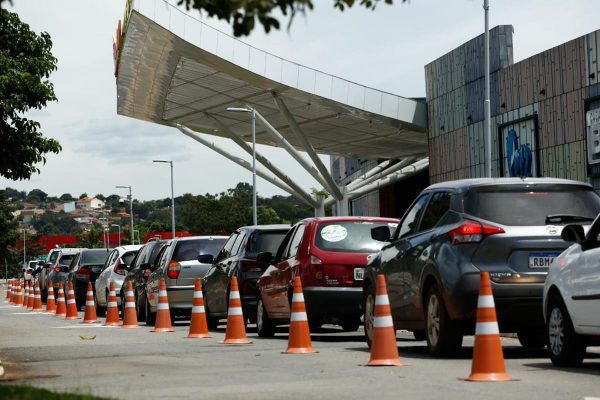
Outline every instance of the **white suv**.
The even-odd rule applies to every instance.
[[[581,225],[567,225],[562,232],[562,238],[566,241],[575,242],[556,259],[550,266],[544,289],[543,301],[548,351],[552,362],[555,366],[572,367],[580,365],[584,358],[587,346],[600,344],[600,275],[600,216],[595,219],[586,236]]]

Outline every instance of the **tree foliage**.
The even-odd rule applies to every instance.
[[[16,264],[19,252],[14,246],[19,238],[18,224],[16,219],[13,217],[12,213],[15,209],[8,202],[3,192],[0,190],[0,266],[5,263],[12,265]]]
[[[288,29],[291,24],[295,15],[299,13],[303,14],[308,10],[313,10],[313,0],[179,0],[178,5],[184,4],[187,10],[196,9],[206,12],[209,16],[224,20],[232,25],[234,36],[247,36],[254,30],[257,19],[267,33],[272,29],[280,29],[280,22],[273,16],[274,12],[279,11],[285,16],[290,15]],[[378,4],[382,2],[389,5],[393,4],[393,0],[333,0],[333,7],[343,11],[356,3],[368,9],[375,9]]]
[[[9,12],[5,9],[0,9],[0,144],[0,175],[13,180],[30,178],[33,173],[40,173],[35,164],[46,161],[45,153],[57,153],[62,149],[57,140],[43,137],[39,122],[25,118],[23,114],[32,109],[43,109],[48,101],[56,100],[53,85],[48,79],[51,72],[55,70],[57,61],[51,52],[52,42],[49,34],[44,32],[39,35],[29,29],[28,25],[20,20],[17,14]]]
[[[33,219],[32,224],[33,228],[40,234],[48,235],[61,234],[73,234],[81,232],[81,229],[78,223],[65,212],[62,211],[58,213],[47,212]]]

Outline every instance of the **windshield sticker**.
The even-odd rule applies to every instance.
[[[329,225],[324,227],[321,231],[321,237],[325,240],[331,242],[338,242],[344,240],[348,235],[348,231],[344,226],[338,225]]]

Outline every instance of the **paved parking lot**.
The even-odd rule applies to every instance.
[[[370,355],[361,332],[345,333],[330,325],[312,336],[313,344],[320,353],[305,355],[281,355],[287,344],[287,333],[284,328],[272,339],[259,338],[251,326],[247,335],[254,343],[246,346],[225,346],[217,343],[224,337],[224,325],[213,331],[213,339],[185,339],[189,326],[187,321],[176,321],[174,333],[152,333],[146,325],[134,330],[81,325],[81,321],[66,321],[62,318],[29,312],[8,304],[3,297],[0,303],[0,356],[7,371],[3,380],[27,384],[59,391],[80,392],[125,399],[164,399],[183,398],[206,399],[271,399],[342,398],[471,399],[581,399],[587,397],[600,397],[600,348],[589,348],[590,355],[580,370],[562,370],[552,367],[544,351],[524,351],[515,339],[503,338],[508,373],[518,381],[503,383],[468,383],[457,379],[469,375],[473,337],[466,338],[464,352],[456,359],[434,359],[428,355],[424,342],[413,341],[411,334],[398,332],[398,344],[402,360],[411,365],[404,367],[365,367]]]

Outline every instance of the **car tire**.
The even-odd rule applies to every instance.
[[[146,296],[142,297],[138,294],[140,293],[135,293],[136,305],[136,312],[137,318],[139,322],[145,322],[145,304],[140,304],[139,300],[140,298],[144,299],[145,297]]]
[[[259,337],[265,337],[263,338],[273,337],[275,334],[276,327],[273,321],[269,318],[263,302],[260,297],[257,302],[256,325],[257,333]]]
[[[341,327],[344,332],[354,332],[358,330],[360,326],[360,318],[349,318],[347,319],[343,319],[340,324]]]
[[[373,285],[369,285],[365,290],[363,298],[364,324],[364,331],[365,339],[369,348],[371,348],[372,339],[373,331],[374,313],[375,309],[375,290]]]
[[[47,294],[48,296],[47,289],[40,289],[40,293],[41,299],[43,304],[46,304],[47,300]]]
[[[586,345],[582,337],[574,331],[573,324],[563,301],[560,297],[555,295],[549,302],[546,328],[548,353],[553,365],[560,367],[577,367],[581,364],[585,355]]]
[[[102,317],[106,316],[106,307],[101,306],[98,302],[98,300],[96,294],[94,294],[94,298],[97,315]]]
[[[219,321],[219,319],[210,315],[210,310],[206,305],[205,307],[205,311],[208,329],[211,330],[217,329]]]
[[[427,337],[426,338],[426,334],[425,330],[415,330],[414,332],[413,330],[413,335],[416,341],[425,341]]]
[[[146,298],[144,303],[145,305],[144,309],[145,311],[145,321],[146,325],[150,326],[154,326],[155,325],[156,317],[156,313],[152,313],[149,303],[147,299]]]
[[[547,339],[545,329],[533,328],[524,328],[517,331],[517,336],[520,343],[523,348],[530,349],[540,349],[546,346]]]
[[[425,332],[428,348],[431,354],[437,356],[450,356],[456,354],[461,348],[463,339],[462,328],[460,324],[450,319],[442,296],[436,284],[434,284],[428,289],[425,301],[424,313],[426,328]]]

